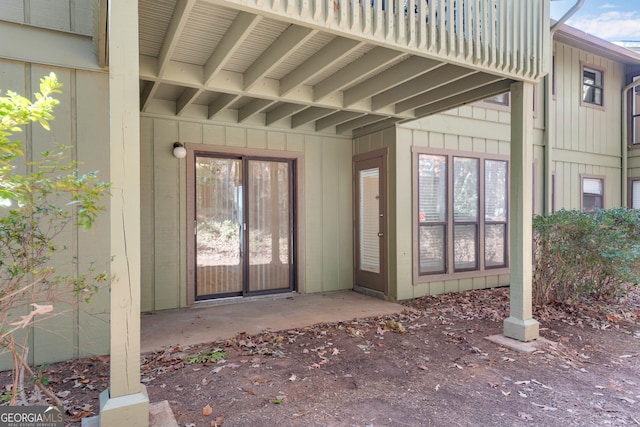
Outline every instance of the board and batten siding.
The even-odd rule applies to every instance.
[[[12,90],[29,98],[38,90],[40,78],[54,71],[63,86],[60,93],[55,96],[61,101],[54,111],[55,120],[51,122],[51,131],[47,132],[40,125],[28,125],[15,137],[23,142],[27,159],[37,158],[42,151],[51,150],[58,144],[73,146],[70,156],[79,162],[79,172],[98,171],[101,180],[109,182],[109,131],[108,74],[52,67],[14,61],[0,60],[0,91]],[[29,337],[29,361],[36,365],[92,355],[109,353],[109,290],[105,287],[94,296],[92,303],[74,308],[62,301],[54,303],[55,316],[35,323],[33,333]],[[67,250],[59,252],[52,261],[52,266],[62,273],[86,272],[91,262],[95,261],[96,271],[108,270],[110,261],[109,202],[107,197],[103,202],[105,211],[91,230],[84,231],[70,227],[54,241],[60,247],[66,246]],[[8,354],[0,355],[0,370],[9,369],[11,365]],[[21,174],[27,170],[24,163],[17,169]],[[74,256],[77,261],[77,267],[73,262]],[[15,316],[26,314],[26,310]]]
[[[141,303],[143,312],[177,308],[187,306],[187,218],[186,201],[187,189],[186,162],[172,157],[172,144],[177,141],[187,144],[203,144],[210,148],[215,147],[264,150],[272,150],[276,158],[278,152],[301,152],[302,182],[298,182],[299,206],[304,214],[298,216],[298,239],[305,247],[297,254],[303,254],[304,259],[297,262],[304,267],[297,274],[297,288],[299,292],[309,293],[349,289],[353,287],[351,140],[345,138],[276,131],[244,126],[232,126],[143,116],[141,120],[141,144],[142,286]]]
[[[93,36],[93,13],[97,5],[98,0],[1,0],[0,5],[0,16],[2,20],[31,25],[38,27],[65,31],[77,34]]]
[[[620,207],[624,202],[620,195],[621,175],[622,135],[621,122],[621,90],[625,84],[625,69],[623,64],[569,45],[554,43],[554,49],[556,76],[556,95],[550,103],[550,137],[555,178],[555,209],[581,209],[581,175],[603,176],[605,180],[604,197],[604,208]],[[582,65],[590,66],[603,71],[603,108],[581,104],[582,88]]]

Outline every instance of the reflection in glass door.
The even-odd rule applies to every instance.
[[[232,296],[293,290],[293,254],[292,161],[264,159],[210,157],[212,156],[195,156],[195,211],[196,275],[195,280],[196,300]]]

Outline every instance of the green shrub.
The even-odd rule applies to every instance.
[[[621,295],[629,283],[636,284],[640,279],[640,211],[623,208],[619,208],[591,213],[564,210],[548,215],[533,216],[534,251],[533,294],[534,304],[539,305],[550,303],[571,303],[584,296],[592,296],[612,300]]]

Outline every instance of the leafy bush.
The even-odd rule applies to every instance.
[[[584,296],[591,296],[612,300],[621,295],[629,284],[637,284],[640,279],[640,211],[622,208],[589,213],[563,210],[549,215],[534,216],[533,223],[534,251],[533,296],[534,304],[539,305],[550,303],[571,303]]]

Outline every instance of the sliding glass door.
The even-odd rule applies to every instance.
[[[196,155],[195,166],[195,245],[196,263],[195,292],[196,300],[233,296],[280,292],[294,290],[293,240],[294,232],[293,209],[293,161],[289,160],[242,157],[229,158],[206,155]]]

